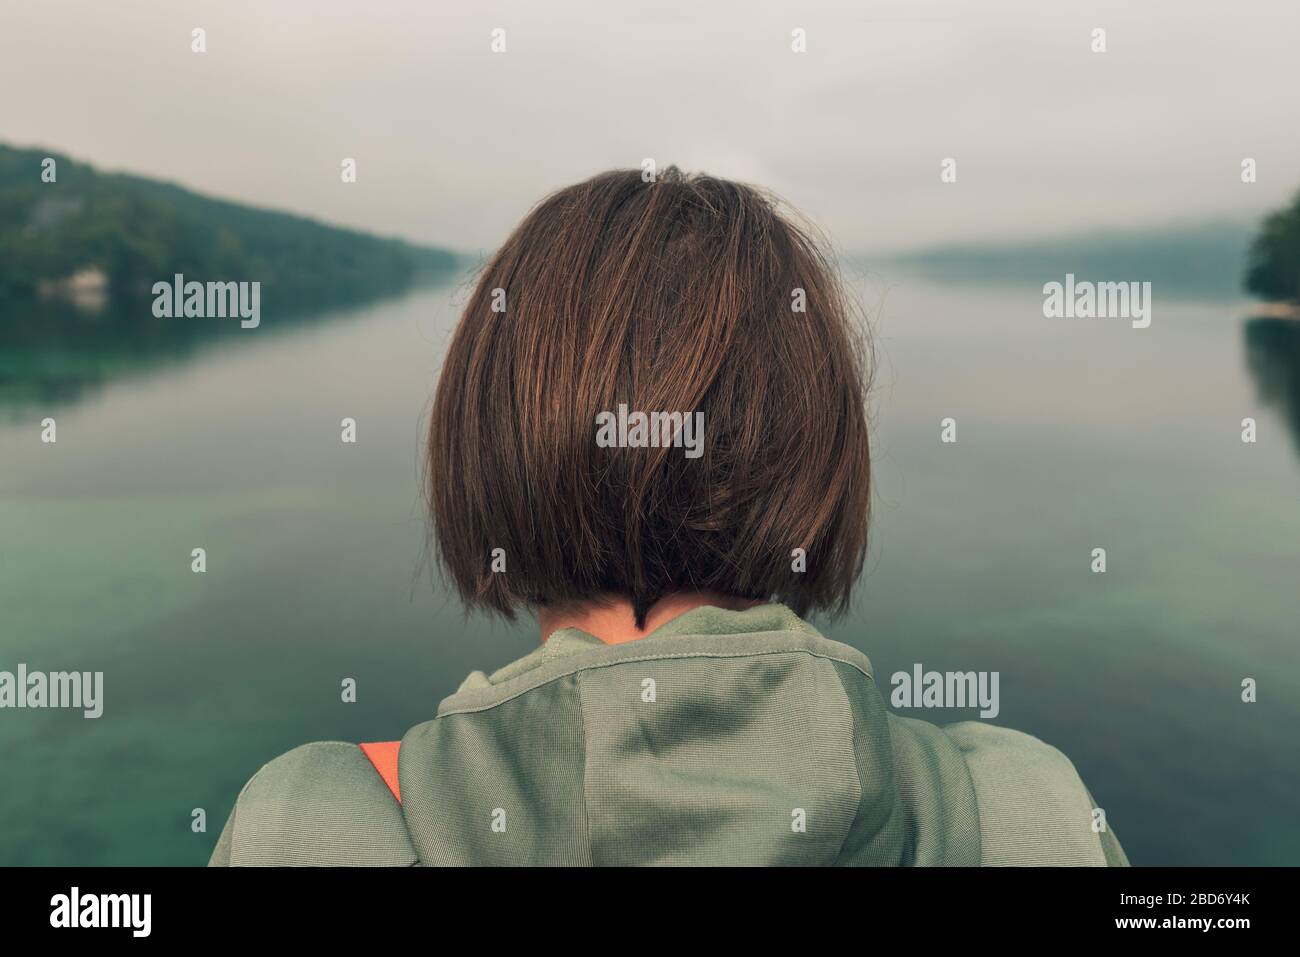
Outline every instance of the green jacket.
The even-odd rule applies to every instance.
[[[534,652],[491,675],[475,672],[438,707],[437,717],[407,731],[399,752],[400,804],[356,744],[310,743],[267,763],[245,786],[212,854],[212,865],[531,865],[746,864],[920,866],[1128,864],[1113,833],[1093,831],[1093,801],[1067,757],[1032,736],[970,720],[941,728],[888,713],[874,683],[869,659],[851,647],[826,639],[782,605],[766,605],[739,612],[701,606],[639,640],[611,646],[575,629],[560,630]]]

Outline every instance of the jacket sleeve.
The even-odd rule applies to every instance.
[[[1128,859],[1106,821],[1094,813],[1099,809],[1069,759],[1057,749],[1026,733],[969,720],[944,728],[963,752],[975,790],[981,833],[981,863],[986,866],[1128,866]]]
[[[322,742],[301,746],[269,762],[250,779],[241,792],[212,853],[209,866],[410,866],[418,862],[400,806],[358,746],[341,742]]]

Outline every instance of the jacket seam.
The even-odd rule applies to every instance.
[[[582,765],[581,769],[582,803],[585,830],[587,838],[588,854],[590,859],[589,866],[596,866],[595,857],[595,849],[592,837],[588,793],[588,758],[589,752],[584,703],[581,686],[582,674],[579,672],[574,675],[575,679],[574,683],[582,741]]]
[[[469,705],[444,709],[439,707],[436,717],[444,717],[459,714],[478,713],[492,709],[554,681],[582,672],[637,662],[694,658],[740,658],[773,655],[804,654],[821,659],[841,662],[856,669],[871,681],[875,677],[858,663],[844,656],[816,651],[811,649],[794,647],[790,648],[763,650],[739,650],[735,652],[700,651],[652,654],[622,658],[615,661],[583,664],[576,664],[568,670],[524,686],[498,699],[479,705]]]
[[[857,722],[854,718],[853,706],[849,696],[849,691],[840,672],[832,664],[831,669],[843,696],[848,715],[851,749],[851,758],[854,776],[857,783],[857,794],[853,816],[849,823],[832,862],[832,866],[838,866],[843,856],[844,848],[862,811],[861,805],[864,787],[857,757]]]

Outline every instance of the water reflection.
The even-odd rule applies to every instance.
[[[313,297],[296,291],[287,302],[275,300],[273,288],[266,290],[263,300],[263,321],[258,329],[241,329],[238,320],[211,318],[158,318],[153,315],[151,298],[111,298],[89,303],[69,297],[20,297],[0,300],[0,420],[18,421],[35,405],[43,409],[87,400],[109,381],[185,361],[220,343],[252,343],[262,336],[358,314],[374,304],[406,295],[414,288],[446,284],[455,272],[425,274],[412,284]]]
[[[1245,322],[1243,331],[1247,366],[1255,382],[1260,402],[1281,409],[1291,433],[1298,454],[1300,454],[1300,319],[1265,317],[1254,317]]]

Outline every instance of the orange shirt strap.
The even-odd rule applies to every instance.
[[[381,777],[399,803],[401,799],[398,768],[400,741],[376,743],[364,743],[359,746]]]

